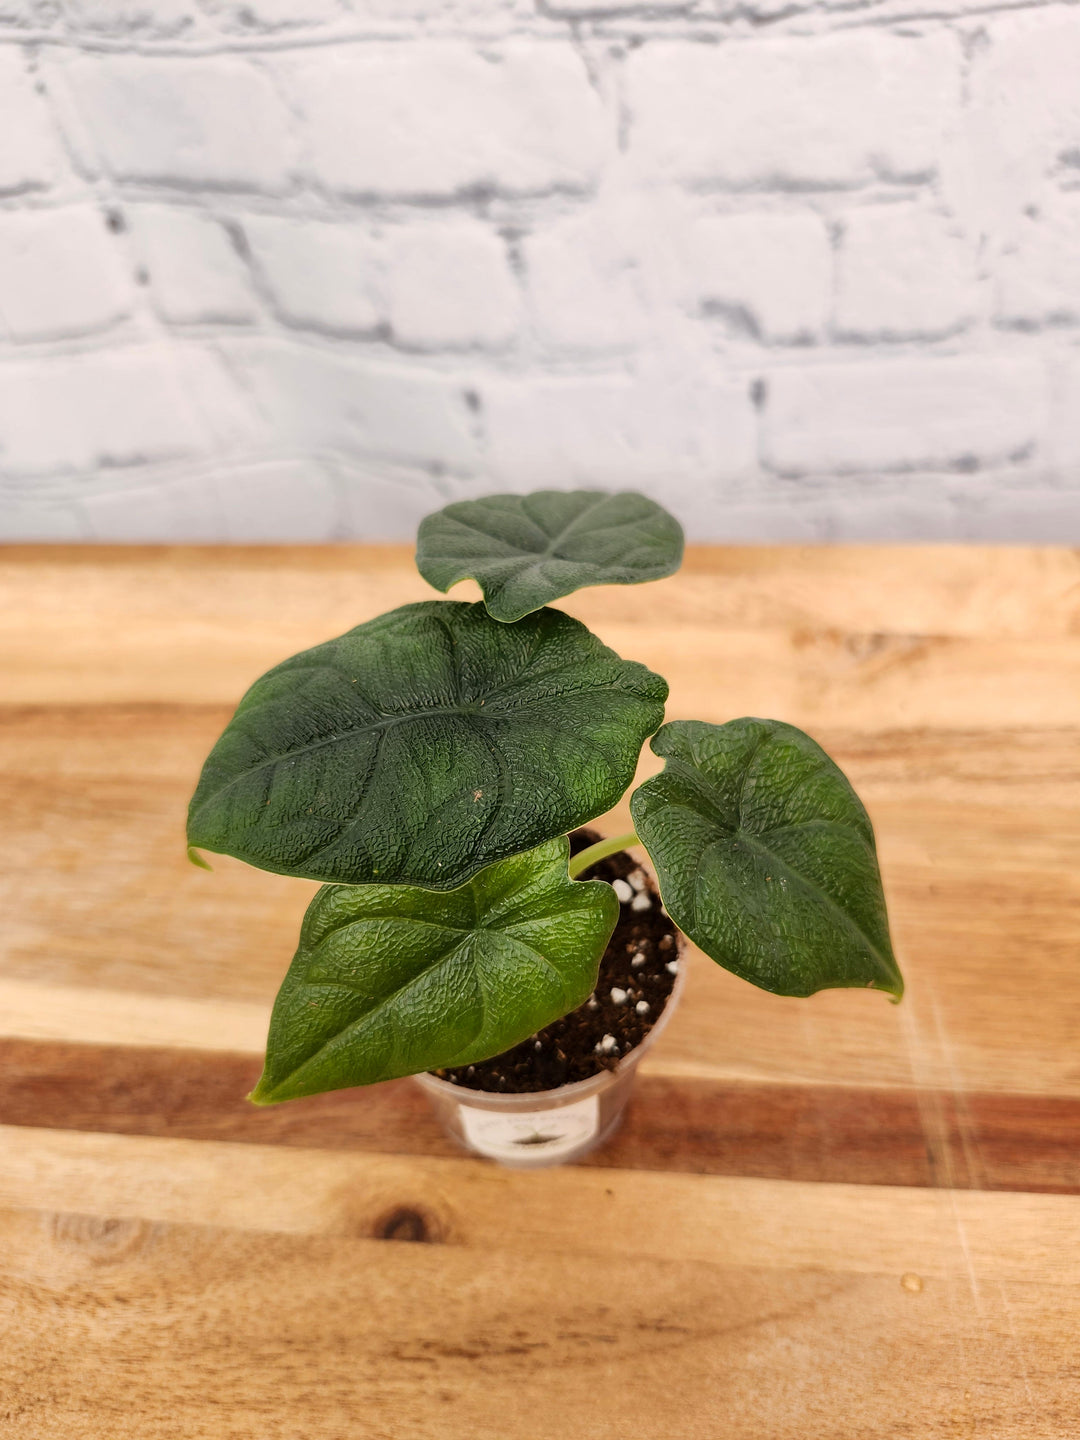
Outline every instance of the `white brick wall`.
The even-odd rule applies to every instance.
[[[895,0],[192,0],[0,0],[0,539],[269,541],[409,537],[421,515],[454,497],[538,485],[636,485],[672,505],[697,539],[973,538],[1080,541],[1080,9],[1068,4]]]

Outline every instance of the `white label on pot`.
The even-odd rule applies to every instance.
[[[478,1152],[493,1158],[525,1164],[542,1159],[546,1162],[569,1154],[596,1134],[599,1127],[599,1096],[593,1095],[562,1107],[526,1112],[508,1113],[461,1106],[461,1118],[466,1141]]]

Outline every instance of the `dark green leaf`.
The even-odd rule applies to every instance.
[[[305,916],[299,947],[273,1008],[264,1073],[251,1099],[267,1104],[448,1066],[472,1063],[497,1055],[583,1003],[595,985],[599,962],[618,918],[619,904],[609,884],[568,880],[569,846],[565,837],[484,869],[461,889],[441,894],[408,886],[328,886],[318,892]]]
[[[664,771],[641,785],[630,801],[637,832],[655,864],[664,903],[673,920],[705,953],[732,972],[773,993],[803,996],[831,987],[867,986],[902,995],[903,984],[891,947],[871,822],[848,780],[821,748],[802,731],[780,722],[747,718],[720,725],[676,721],[662,727],[651,746],[667,762]]]
[[[331,882],[410,883],[449,891],[487,865],[552,839],[612,807],[630,784],[643,740],[661,723],[667,685],[642,665],[623,661],[575,619],[547,609],[512,626],[496,624],[481,605],[434,601],[402,607],[283,663],[255,683],[207,760],[189,811],[189,843],[231,855],[268,870]]]
[[[659,505],[634,491],[612,494],[596,491],[539,491],[525,496],[499,495],[451,504],[420,523],[416,564],[425,579],[443,593],[463,578],[478,580],[489,612],[498,621],[512,622],[558,598],[589,585],[640,583],[673,574],[682,562],[683,534],[678,522]]]

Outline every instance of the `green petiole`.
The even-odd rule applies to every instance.
[[[627,833],[599,841],[570,858],[568,868],[569,878],[574,879],[602,859],[640,843],[639,838],[634,830]]]

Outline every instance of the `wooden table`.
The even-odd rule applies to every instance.
[[[565,604],[619,650],[670,677],[670,717],[777,716],[810,730],[850,773],[874,817],[907,997],[899,1008],[868,992],[830,992],[805,1001],[769,997],[694,955],[684,1004],[649,1063],[622,1135],[585,1165],[534,1173],[505,1171],[454,1152],[409,1081],[256,1111],[241,1099],[255,1078],[268,1010],[313,887],[219,860],[209,875],[185,863],[182,815],[201,761],[247,683],[273,662],[392,606],[429,595],[404,549],[9,549],[0,561],[0,892],[0,1435],[18,1440],[218,1440],[784,1440],[1019,1436],[1050,1440],[1080,1435],[1080,556],[1066,549],[828,548],[697,549],[678,577],[654,586],[582,593]]]

